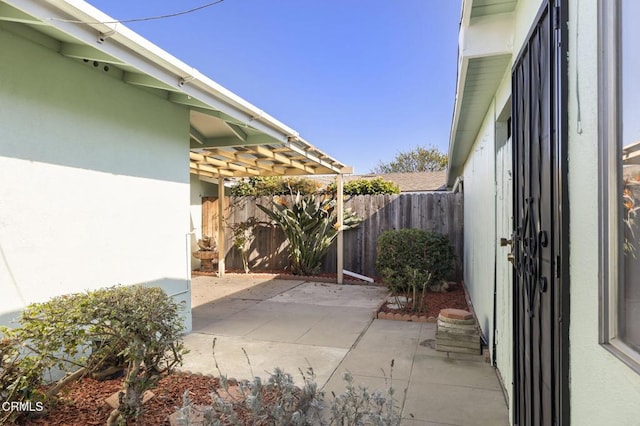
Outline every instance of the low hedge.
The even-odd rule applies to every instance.
[[[435,232],[418,229],[401,229],[387,231],[380,235],[377,241],[377,247],[376,268],[387,285],[393,286],[395,290],[403,291],[408,289],[408,277],[404,277],[406,270],[417,270],[430,276],[428,286],[432,289],[440,289],[442,281],[447,281],[453,271],[455,256],[453,249],[447,236]]]

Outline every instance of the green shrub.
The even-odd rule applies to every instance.
[[[344,195],[369,195],[392,194],[397,194],[401,192],[398,185],[391,181],[385,180],[379,176],[371,179],[362,178],[349,181],[344,184],[343,191]],[[335,182],[328,185],[327,192],[332,193],[336,193],[336,184]]]
[[[392,290],[401,291],[408,291],[413,290],[407,283],[416,281],[416,277],[411,275],[416,273],[428,275],[428,287],[432,290],[438,290],[442,288],[442,282],[448,279],[453,269],[455,256],[447,236],[430,231],[415,229],[388,230],[379,236],[377,243],[376,269],[382,276],[383,280]]]
[[[11,335],[11,330],[4,328],[0,331],[2,335],[0,341],[0,401],[10,403],[31,403],[38,409],[42,407],[46,397],[39,389],[42,384],[44,365],[37,357],[27,355],[22,349],[21,343]],[[21,413],[3,409],[0,413],[0,424],[15,422]]]
[[[42,384],[42,374],[55,368],[68,374],[57,383],[47,384],[43,394],[46,398],[51,398],[70,381],[101,371],[108,367],[126,367],[125,389],[120,393],[120,406],[111,414],[110,423],[122,422],[127,418],[139,415],[143,392],[154,386],[162,373],[169,372],[182,361],[182,355],[186,352],[181,342],[183,327],[178,305],[158,287],[151,288],[138,285],[116,287],[56,297],[47,302],[32,304],[25,308],[19,320],[20,327],[11,330],[2,328],[3,343],[15,345],[0,348],[3,352],[1,378],[10,382],[16,371],[37,373]],[[26,398],[39,382],[33,376],[28,376],[28,382],[18,382],[16,390],[8,398]],[[0,383],[1,387],[5,390],[5,383]]]
[[[268,196],[299,193],[304,194],[314,194],[318,192],[320,185],[317,183],[307,178],[285,178],[278,176],[272,176],[268,177],[252,177],[242,180],[230,188],[230,196]]]

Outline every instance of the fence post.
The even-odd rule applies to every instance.
[[[343,175],[338,173],[336,181],[336,186],[337,208],[338,212],[337,221],[338,232],[337,237],[337,259],[336,263],[337,267],[337,284],[343,284],[344,254],[343,229],[344,208],[343,193]]]
[[[224,204],[225,200],[224,187],[224,178],[219,176],[218,181],[218,240],[217,244],[218,248],[218,274],[221,278],[225,273],[225,241],[224,218]]]

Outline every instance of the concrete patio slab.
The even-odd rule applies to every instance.
[[[340,307],[329,307],[326,311],[326,315],[302,336],[296,342],[302,344],[329,346],[350,349],[371,321],[371,309],[365,308],[351,308],[345,311],[345,309]]]
[[[244,277],[236,275],[228,275],[223,277],[197,276],[193,277],[192,282],[192,307],[195,308],[207,303],[225,298],[230,298],[248,300],[265,300],[297,286],[304,282],[303,280],[287,280],[250,277]]]
[[[372,311],[386,297],[386,289],[373,286],[345,285],[251,278],[247,280],[238,275],[224,278],[201,277],[193,282],[194,304],[194,331],[185,337],[185,344],[192,352],[185,357],[183,370],[218,375],[212,353],[212,341],[216,339],[215,355],[222,374],[239,379],[251,378],[252,373],[265,378],[277,366],[290,373],[298,384],[303,384],[299,369],[314,368],[318,385],[322,386],[326,396],[344,392],[343,372],[348,371],[354,376],[355,385],[367,386],[370,391],[388,389],[393,359],[393,385],[397,405],[401,409],[402,425],[508,425],[508,412],[495,371],[481,356],[469,355],[461,357],[451,353],[434,351],[435,324],[372,319]],[[251,360],[249,365],[243,349]]]
[[[412,377],[412,383],[417,382],[425,385],[438,384],[444,384],[466,386],[480,389],[495,390],[501,391],[501,387],[496,379],[496,375],[494,369],[489,369],[482,363],[435,356],[428,354],[419,354],[417,353],[414,358]]]
[[[273,297],[272,302],[289,303],[298,303],[309,304],[317,306],[339,306],[347,308],[362,308],[375,309],[378,304],[387,293],[386,288],[377,286],[343,285],[332,284],[328,283],[316,283],[310,282],[302,286],[297,287]]]
[[[212,345],[214,337],[216,338],[215,351],[215,358],[222,374],[238,379],[251,379],[254,375],[266,379],[277,366],[292,375],[296,384],[303,385],[303,379],[298,370],[306,371],[308,367],[312,367],[316,375],[317,384],[322,385],[328,381],[336,366],[344,357],[349,350],[342,348],[326,347],[267,341],[260,341],[239,337],[214,336],[197,333],[192,333],[185,337],[185,345],[192,351],[186,357],[181,370],[207,374],[219,375],[214,359]]]
[[[266,317],[265,312],[257,310],[257,302],[252,309],[244,310],[230,315],[226,318],[222,319],[213,319],[207,323],[201,324],[199,320],[194,327],[194,332],[203,333],[212,335],[229,336],[244,336],[261,327],[271,319]]]
[[[394,364],[393,373],[394,377],[400,379],[408,379],[413,365],[413,359],[419,339],[422,323],[415,323],[398,321],[374,320],[356,346],[340,366],[341,370],[348,370],[353,374],[361,376],[380,377],[383,368],[388,375],[392,360]]]
[[[502,392],[463,386],[447,385],[440,385],[432,387],[426,387],[421,383],[412,381],[409,386],[403,412],[403,419],[423,421],[427,424],[441,424],[461,426],[509,426],[508,416]]]
[[[234,314],[256,305],[261,301],[257,300],[249,300],[228,298],[228,299],[202,304],[193,310],[193,318],[202,318],[206,320],[215,319],[224,319]]]

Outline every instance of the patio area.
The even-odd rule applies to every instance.
[[[301,380],[298,370],[313,367],[318,383],[328,395],[345,391],[341,375],[348,370],[354,376],[356,384],[382,390],[388,387],[391,361],[394,360],[392,385],[396,391],[397,402],[402,411],[403,425],[508,425],[508,411],[495,371],[482,357],[434,351],[435,324],[394,321],[373,319],[373,311],[387,293],[385,287],[318,283],[299,280],[284,280],[227,275],[222,278],[198,276],[192,280],[193,331],[185,337],[185,344],[191,351],[185,358],[182,370],[206,374],[219,375],[213,359],[212,342],[216,338],[215,355],[221,372],[229,377],[244,379],[257,375],[265,377],[278,366]],[[247,361],[242,349],[247,353],[251,366]]]

